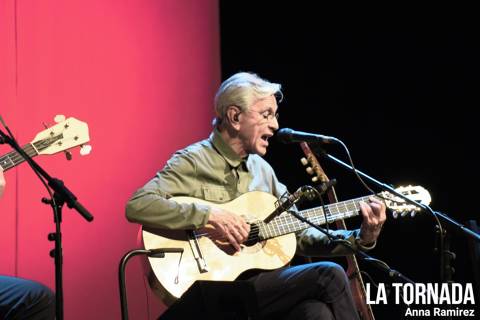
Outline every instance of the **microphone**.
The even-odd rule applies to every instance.
[[[279,141],[283,143],[295,143],[302,142],[313,143],[330,144],[339,142],[339,139],[334,137],[317,134],[310,133],[298,131],[293,130],[289,128],[283,128],[277,131],[276,136]]]
[[[268,216],[264,219],[264,223],[268,223],[276,217],[290,208],[297,202],[305,195],[309,192],[310,188],[307,186],[302,186],[293,193],[288,195],[284,201]]]

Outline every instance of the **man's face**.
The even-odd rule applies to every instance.
[[[239,136],[242,144],[243,150],[248,154],[257,154],[261,156],[266,155],[268,144],[268,140],[279,127],[277,118],[276,117],[278,106],[274,95],[273,95],[258,101],[254,104],[246,111],[241,113],[239,125],[240,124]]]

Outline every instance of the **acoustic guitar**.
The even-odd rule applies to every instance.
[[[275,204],[278,199],[271,194],[259,191],[253,191],[244,194],[230,202],[218,204],[190,197],[177,197],[169,198],[179,203],[194,203],[219,207],[244,217],[250,225],[251,230],[248,239],[241,247],[241,251],[235,252],[228,243],[212,241],[204,231],[200,230],[181,231],[167,230],[156,230],[143,227],[142,238],[145,249],[172,248],[184,248],[184,255],[168,253],[164,258],[148,257],[150,285],[166,304],[170,305],[177,299],[197,280],[234,280],[243,272],[250,269],[270,270],[279,268],[289,263],[296,251],[296,238],[294,233],[309,226],[285,212],[278,216],[268,223],[262,221],[275,210]],[[319,225],[359,215],[360,208],[359,201],[368,201],[369,196],[340,202],[321,207],[317,207],[301,211],[300,214]],[[410,205],[400,198],[383,191],[380,195],[384,200],[388,208],[395,212],[408,212],[418,210],[415,206]],[[413,200],[426,204],[430,203],[430,193],[421,186],[409,186],[395,189]]]

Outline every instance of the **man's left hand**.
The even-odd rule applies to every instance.
[[[363,217],[363,221],[360,230],[360,244],[367,246],[373,244],[377,239],[379,235],[383,225],[386,220],[386,207],[384,203],[380,200],[374,197],[369,197],[370,202],[368,204],[364,202],[360,202],[361,212]]]

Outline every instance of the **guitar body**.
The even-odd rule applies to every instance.
[[[150,285],[165,303],[170,304],[180,297],[196,280],[234,280],[243,272],[250,269],[257,269],[270,270],[279,268],[287,264],[294,256],[296,249],[296,236],[292,233],[259,242],[250,246],[242,245],[241,252],[232,252],[231,247],[224,243],[217,243],[196,231],[196,240],[205,264],[207,272],[201,272],[195,256],[199,256],[194,243],[189,237],[189,233],[185,231],[154,230],[143,227],[142,237],[145,249],[168,248],[183,248],[184,252],[180,262],[180,254],[167,252],[164,258],[148,258],[150,270],[149,277]],[[180,203],[195,203],[219,207],[245,217],[248,223],[265,219],[275,208],[276,198],[270,194],[258,191],[253,191],[245,194],[228,203],[220,204],[215,204],[199,199],[187,197],[175,197],[170,199]]]

